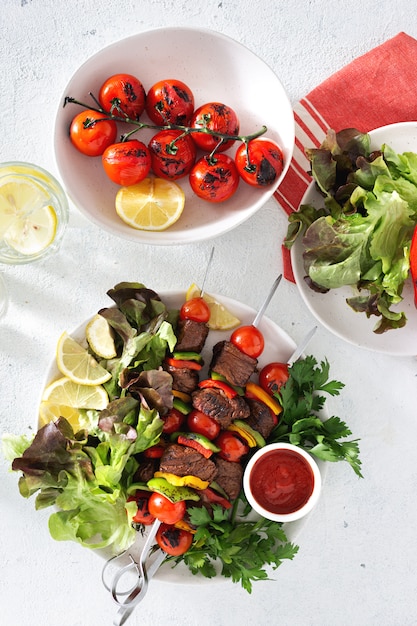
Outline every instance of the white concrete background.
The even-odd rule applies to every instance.
[[[311,352],[330,361],[332,374],[347,384],[342,396],[330,403],[330,411],[346,419],[361,440],[364,480],[359,480],[346,464],[331,465],[322,498],[299,538],[300,554],[277,570],[275,580],[256,584],[251,595],[231,583],[175,586],[156,582],[128,624],[187,626],[267,626],[411,626],[417,623],[416,577],[417,547],[415,531],[417,477],[415,444],[417,432],[415,409],[417,364],[415,358],[395,358],[354,349],[321,327],[311,345]],[[417,38],[417,13],[410,2],[381,0],[365,6],[360,0],[328,3],[323,0],[229,0],[97,1],[2,0],[0,23],[1,129],[0,160],[31,160],[57,174],[52,147],[53,120],[65,84],[81,63],[104,46],[137,32],[166,25],[206,26],[235,38],[261,56],[278,73],[293,103],[347,62],[402,31]],[[157,290],[185,287],[194,280],[200,257],[206,258],[212,243],[163,249],[123,242],[98,230],[72,206],[70,224],[59,256],[27,267],[9,267],[3,272],[12,296],[9,312],[0,325],[0,431],[24,432],[33,423],[43,376],[60,333],[75,326],[105,303],[105,291],[119,280],[141,280]],[[0,489],[0,623],[5,626],[103,626],[112,623],[115,607],[100,582],[101,564],[97,556],[71,544],[53,542],[47,531],[47,512],[34,512],[33,503],[19,496],[16,479],[2,459]],[[256,216],[232,232],[217,239],[213,271],[215,290],[256,307],[281,266],[280,245],[287,219],[272,200]],[[269,309],[269,316],[282,326],[297,342],[311,326],[313,320],[293,285],[285,283]]]

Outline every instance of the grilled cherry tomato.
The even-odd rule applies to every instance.
[[[190,124],[192,128],[206,128],[215,133],[217,132],[223,135],[233,135],[237,136],[239,132],[239,121],[237,116],[233,109],[226,105],[219,102],[209,102],[199,107],[192,116]],[[198,147],[210,153],[218,146],[217,151],[222,152],[228,149],[234,143],[233,139],[226,140],[218,145],[221,139],[218,135],[200,132],[193,132],[191,136]]]
[[[104,83],[100,89],[99,94],[99,101],[103,109],[121,117],[126,117],[132,120],[138,120],[145,109],[145,103],[146,97],[145,90],[140,80],[133,75],[120,73],[109,77]]]
[[[210,318],[210,310],[208,305],[202,297],[195,297],[185,302],[182,306],[180,310],[180,318],[184,320],[189,319],[194,321],[207,323]]]
[[[149,174],[151,167],[151,158],[149,150],[145,144],[135,139],[124,142],[115,143],[106,148],[102,156],[102,161],[105,172],[110,179],[117,184],[127,186],[138,183],[144,179]]]
[[[166,415],[162,416],[164,423],[162,430],[163,433],[167,434],[171,434],[180,430],[183,423],[185,419],[185,415],[176,409],[172,407]]]
[[[75,116],[70,125],[70,139],[74,146],[82,153],[88,156],[98,156],[102,154],[108,146],[114,143],[117,135],[117,124],[112,120],[107,119],[106,115],[93,110],[86,109]]]
[[[187,423],[188,429],[192,432],[200,434],[204,436],[208,439],[213,440],[219,435],[220,431],[220,427],[219,423],[204,413],[195,409],[193,409],[189,414],[187,418]]]
[[[156,535],[156,540],[160,548],[169,555],[176,556],[184,554],[191,546],[193,539],[192,533],[183,529],[176,528],[175,526],[168,524],[161,524]]]
[[[167,179],[175,180],[185,176],[191,171],[196,159],[196,149],[195,144],[189,135],[183,135],[182,131],[173,129],[165,129],[154,135],[148,145],[151,155],[152,165],[152,169],[155,175]]]
[[[254,325],[248,325],[246,326],[242,326],[236,329],[232,334],[230,340],[241,352],[253,358],[257,358],[263,351],[264,347],[264,339],[262,334]]]
[[[215,440],[214,442],[220,449],[217,455],[226,460],[232,462],[240,462],[241,458],[249,452],[250,448],[242,439],[231,431],[223,430]]]
[[[266,187],[272,185],[280,175],[283,169],[283,155],[279,146],[270,140],[261,137],[250,140],[247,145],[243,143],[238,147],[235,157],[236,166],[242,179],[247,183],[255,187]]]
[[[146,458],[161,458],[165,450],[165,446],[160,444],[156,444],[146,449],[143,453]]]
[[[236,192],[239,182],[239,174],[233,160],[228,155],[215,153],[212,157],[208,156],[204,156],[197,161],[191,171],[189,177],[190,185],[194,193],[199,197],[207,201],[215,203],[222,202],[230,198]]]
[[[263,367],[259,375],[259,383],[262,388],[271,395],[279,391],[282,385],[286,383],[289,377],[288,370],[288,366],[286,363],[276,362],[272,362]]]
[[[154,492],[150,496],[148,505],[149,511],[154,517],[167,524],[174,524],[182,519],[186,511],[186,506],[185,501],[181,501],[173,503],[167,498],[161,494]]]
[[[127,501],[136,501],[138,509],[136,513],[132,520],[135,523],[140,523],[146,525],[151,525],[155,521],[155,517],[150,514],[148,504],[150,493],[145,491],[138,491],[132,496],[128,497]]]
[[[188,125],[194,110],[194,97],[190,88],[184,82],[174,79],[160,80],[152,86],[148,91],[146,101],[146,111],[150,119],[157,125],[162,126],[169,124],[182,125]]]

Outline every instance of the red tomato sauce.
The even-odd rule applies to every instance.
[[[267,453],[256,462],[252,470],[249,483],[254,499],[266,510],[275,514],[289,514],[295,512],[305,505],[313,492],[314,484],[314,475],[309,465],[305,459],[293,451],[289,450],[275,450]]]

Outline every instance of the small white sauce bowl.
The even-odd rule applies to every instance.
[[[286,443],[274,443],[265,446],[257,451],[251,458],[248,463],[245,470],[243,480],[243,485],[244,491],[249,503],[256,512],[261,516],[270,520],[278,522],[289,522],[297,520],[308,514],[316,504],[320,496],[322,483],[320,470],[316,462],[312,456],[300,447]],[[311,473],[312,483],[311,493],[307,495],[302,504],[289,512],[272,512],[259,503],[252,490],[251,484],[253,477],[255,471],[259,470],[259,464],[265,459],[266,455],[278,455],[283,451],[295,455],[307,465]],[[269,474],[267,478],[273,480],[273,475]],[[291,475],[285,477],[291,482]],[[277,488],[281,491],[281,485]]]

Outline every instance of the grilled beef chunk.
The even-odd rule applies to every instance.
[[[198,371],[185,368],[179,368],[164,364],[164,369],[171,374],[173,380],[172,383],[172,389],[174,389],[185,393],[190,394],[197,388],[199,380],[199,376]]]
[[[237,498],[242,488],[243,469],[240,463],[226,461],[217,456],[215,462],[217,469],[216,481],[223,489],[229,498],[233,500]]]
[[[222,428],[227,428],[234,419],[246,419],[250,413],[249,407],[244,398],[237,396],[231,399],[227,397],[225,393],[220,389],[214,388],[207,388],[196,391],[192,394],[192,401],[194,408],[204,413],[212,418],[219,423]]]
[[[147,458],[143,458],[140,462],[139,466],[135,473],[134,482],[142,482],[146,483],[152,478],[155,472],[158,469],[159,459]]]
[[[251,427],[262,435],[266,439],[268,438],[275,425],[274,417],[270,409],[261,401],[254,399],[247,399],[250,409],[250,415],[247,422]]]
[[[176,333],[177,337],[177,342],[175,348],[176,351],[182,351],[201,352],[205,344],[209,329],[206,323],[196,321],[187,319],[185,320],[179,319],[177,325]]]
[[[213,481],[217,473],[216,466],[212,460],[206,458],[197,451],[190,447],[177,444],[171,444],[165,450],[160,460],[160,471],[174,474],[180,476],[192,475],[197,477],[204,481]]]
[[[210,365],[210,370],[215,372],[224,376],[231,385],[244,386],[256,369],[258,360],[246,355],[230,342],[226,341],[221,341],[216,344],[213,349],[213,356]]]

